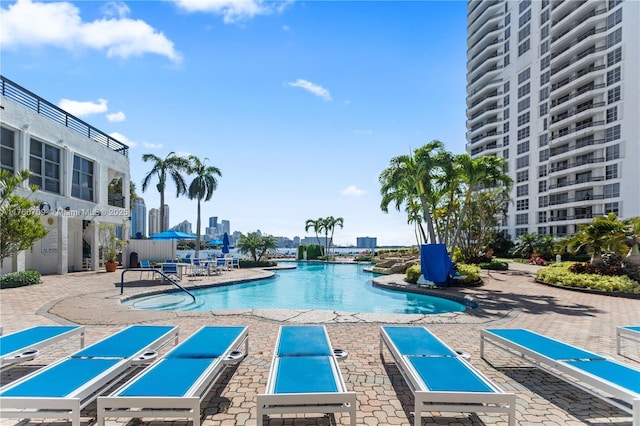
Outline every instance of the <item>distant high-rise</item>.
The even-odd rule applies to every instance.
[[[218,217],[214,216],[215,217],[209,217],[209,227],[210,227],[214,228],[218,226],[217,221],[218,221]]]
[[[165,230],[169,229],[170,225],[170,209],[168,205],[166,203],[164,206],[164,221],[161,232]]]
[[[374,250],[377,246],[377,238],[375,237],[357,237],[357,242],[356,244],[357,248],[367,249]]]
[[[149,224],[148,222],[149,230],[149,236],[151,236],[157,233],[161,232],[160,227],[160,213],[159,209],[155,208],[151,208],[153,209],[150,209],[148,214],[149,218]]]
[[[640,216],[640,141],[640,56],[638,48],[640,37],[640,2],[615,0],[569,1],[494,1],[468,1],[467,57],[467,150],[473,158],[488,155],[504,157],[508,163],[508,173],[514,182],[502,227],[513,239],[529,232],[560,237],[575,233],[579,224],[589,223],[596,217],[612,212],[622,218]]]
[[[131,237],[137,237],[139,232],[141,237],[146,236],[146,232],[147,214],[145,202],[142,197],[136,197],[133,202],[133,205],[131,213]]]
[[[230,226],[230,221],[228,220],[222,220],[219,226],[218,227],[218,234],[220,235],[224,235],[224,233],[227,233],[230,237],[231,233]]]
[[[177,231],[182,232],[189,234],[193,234],[192,229],[192,225],[189,221],[185,220],[184,220],[173,228],[173,229]]]

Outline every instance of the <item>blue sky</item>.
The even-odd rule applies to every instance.
[[[210,215],[231,221],[232,231],[258,231],[277,236],[305,236],[305,220],[329,216],[344,218],[344,229],[336,229],[335,242],[354,245],[358,236],[378,237],[378,245],[415,245],[414,233],[403,212],[381,212],[378,176],[394,156],[406,154],[435,138],[443,141],[450,152],[465,152],[466,1],[308,1],[213,1],[199,0],[111,2],[42,2],[22,0],[16,2],[0,1],[0,67],[3,75],[118,139],[130,145],[131,177],[148,208],[160,206],[155,184],[142,194],[140,181],[151,166],[140,159],[148,152],[163,157],[172,151],[206,158],[223,172],[212,200],[203,205],[203,224]],[[196,202],[182,197],[176,200],[172,184],[167,194],[172,226],[185,219],[196,224]]]

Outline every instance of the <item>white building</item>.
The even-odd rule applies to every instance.
[[[467,150],[472,156],[495,155],[508,159],[509,174],[515,182],[503,227],[513,239],[527,232],[560,236],[574,233],[578,224],[591,222],[594,217],[613,212],[623,219],[640,215],[640,49],[640,2],[616,0],[570,1],[533,1],[476,0],[468,2],[467,99]]]
[[[99,225],[104,223],[129,228],[129,170],[128,147],[95,128],[9,80],[1,76],[2,90],[0,100],[1,149],[0,166],[8,171],[31,170],[32,176],[19,191],[23,195],[28,195],[27,184],[36,184],[40,189],[32,196],[40,201],[41,221],[49,232],[45,238],[35,243],[31,250],[19,252],[10,258],[4,259],[2,273],[27,269],[33,269],[45,274],[64,274],[68,272],[84,270],[96,270],[101,266]],[[120,193],[111,193],[114,187],[119,188]]]

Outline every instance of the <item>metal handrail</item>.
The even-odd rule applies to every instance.
[[[153,268],[129,268],[123,270],[121,276],[120,290],[121,290],[120,294],[123,294],[124,286],[124,274],[129,271],[146,272],[151,272],[159,274],[172,283],[181,290],[189,295],[193,300],[193,302],[196,302],[196,297],[190,292],[168,276],[161,271]]]

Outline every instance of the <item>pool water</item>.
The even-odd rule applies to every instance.
[[[185,303],[180,293],[173,292],[161,295],[133,299],[124,302],[137,308],[155,309],[213,311],[231,309],[301,309],[326,310],[342,312],[422,314],[433,314],[465,311],[465,305],[452,300],[424,295],[378,288],[372,285],[373,273],[363,271],[363,265],[297,262],[297,269],[279,270],[274,278],[238,284],[196,289],[191,291],[197,298],[197,304]]]

